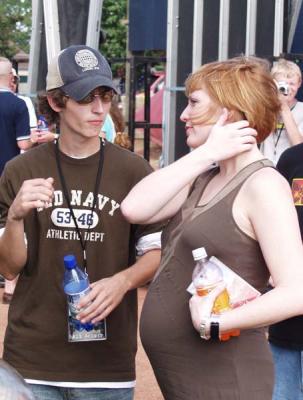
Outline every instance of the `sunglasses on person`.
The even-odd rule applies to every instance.
[[[112,89],[106,88],[99,88],[91,92],[81,100],[77,101],[78,104],[82,104],[84,105],[92,103],[95,99],[95,98],[99,97],[102,103],[108,103],[112,101],[114,96],[114,92]],[[65,97],[70,97],[67,95],[65,95]]]

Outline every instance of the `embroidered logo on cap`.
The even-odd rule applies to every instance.
[[[75,55],[75,60],[77,64],[81,67],[83,72],[89,70],[94,70],[99,69],[98,64],[98,60],[94,53],[92,51],[85,49],[83,49],[78,51]]]

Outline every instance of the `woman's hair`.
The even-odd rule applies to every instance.
[[[38,114],[39,114],[43,115],[48,123],[49,124],[58,124],[60,119],[59,116],[58,112],[54,111],[49,104],[47,97],[48,96],[50,96],[53,100],[57,106],[64,108],[67,100],[67,98],[64,93],[61,89],[54,89],[47,92],[41,93],[38,94]]]
[[[128,149],[132,148],[131,147],[131,142],[129,137],[127,133],[125,133],[125,124],[124,117],[121,110],[120,109],[116,100],[114,100],[111,105],[110,114],[112,118],[115,127],[116,135],[114,140],[114,144],[119,145],[119,146]]]
[[[218,115],[218,107],[229,109],[231,121],[236,121],[242,119],[246,119],[249,123],[250,127],[254,128],[258,133],[257,139],[258,143],[262,142],[276,127],[277,116],[280,110],[280,103],[278,97],[278,90],[268,68],[268,64],[263,60],[256,57],[244,57],[240,56],[226,61],[209,63],[202,66],[197,71],[190,75],[186,81],[186,94],[189,95],[193,92],[201,89],[206,90],[213,103],[208,109],[192,121],[196,124],[206,124],[214,123]]]
[[[272,69],[271,68],[271,73],[274,78],[276,78],[276,76],[280,74],[284,75],[288,78],[292,78],[296,75],[300,82],[302,81],[302,74],[300,69],[298,65],[291,61],[284,59],[279,59],[278,61],[274,63]]]

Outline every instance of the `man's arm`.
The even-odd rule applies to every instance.
[[[32,147],[32,144],[30,140],[30,129],[29,114],[27,106],[24,100],[20,99],[17,100],[19,101],[16,115],[16,119],[15,123],[16,127],[16,138],[17,144],[20,149],[24,151],[27,150]]]
[[[20,272],[26,263],[27,255],[27,251],[24,236],[24,219],[31,210],[40,207],[44,207],[52,200],[53,194],[53,178],[43,179],[38,178],[24,181],[21,187],[9,208],[5,224],[5,228],[3,234],[0,238],[0,273],[7,279],[14,279]]]
[[[24,151],[30,149],[33,145],[33,143],[29,140],[31,139],[28,139],[24,140],[19,140],[18,139],[17,144],[19,148],[19,149]]]
[[[26,262],[27,252],[24,237],[24,227],[23,220],[15,221],[8,217],[4,231],[0,238],[0,272],[6,279],[11,280],[15,278],[19,274]]]
[[[91,285],[92,290],[79,304],[79,309],[84,308],[86,309],[78,315],[83,323],[90,321],[95,323],[107,317],[120,303],[125,295],[128,291],[139,287],[150,281],[153,277],[160,264],[161,253],[160,249],[155,249],[147,252],[138,259],[137,262],[130,267],[116,274],[109,278],[102,279],[92,284]],[[85,307],[92,302],[87,308]]]

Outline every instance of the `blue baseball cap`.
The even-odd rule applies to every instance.
[[[46,91],[58,88],[62,89],[64,93],[76,101],[82,100],[85,97],[92,91],[98,87],[105,86],[110,88],[119,93],[112,79],[112,71],[105,57],[98,51],[86,45],[72,45],[63,50],[56,56],[52,59],[48,67],[48,72],[46,80]]]

